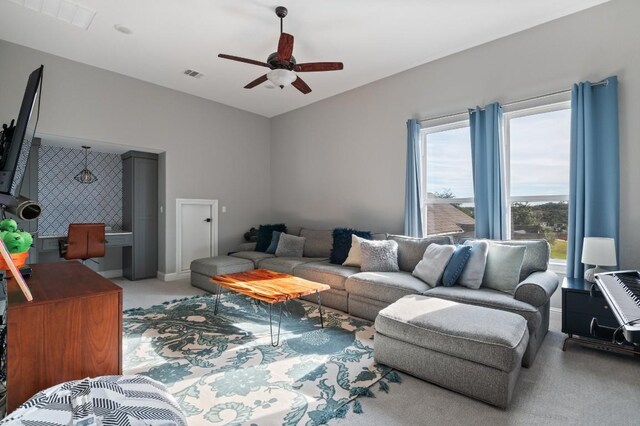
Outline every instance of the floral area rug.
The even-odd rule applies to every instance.
[[[190,425],[224,424],[229,425],[309,425],[324,424],[334,418],[344,418],[351,409],[358,414],[362,409],[356,398],[360,396],[373,396],[372,386],[383,392],[389,392],[389,382],[399,382],[399,376],[389,368],[373,363],[373,326],[370,322],[356,319],[335,311],[324,311],[324,328],[320,327],[318,308],[315,304],[295,300],[287,302],[282,318],[282,332],[279,346],[273,347],[270,340],[268,305],[234,293],[226,293],[222,296],[218,315],[214,315],[214,296],[202,296],[170,302],[147,309],[131,309],[124,313],[124,369],[126,374],[143,374],[164,383],[175,397],[186,414]],[[273,314],[276,322],[278,312],[277,307]]]

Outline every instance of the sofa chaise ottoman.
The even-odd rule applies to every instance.
[[[209,280],[213,277],[219,275],[243,272],[255,269],[255,265],[252,260],[237,257],[225,256],[217,256],[215,257],[201,258],[192,261],[190,265],[191,275],[191,285],[212,293],[216,293],[217,286]]]
[[[380,311],[375,321],[374,356],[376,361],[443,387],[505,409],[510,402],[521,367],[522,358],[527,347],[529,338],[527,322],[523,317],[514,313],[420,295],[407,295]]]

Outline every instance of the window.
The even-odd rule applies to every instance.
[[[571,117],[570,102],[564,101],[530,108],[508,111],[504,113],[504,139],[509,231],[510,239],[545,239],[550,242],[552,259],[566,261],[568,219],[570,127]],[[463,237],[473,237],[475,229],[473,187],[469,121],[465,120],[440,124],[422,129],[423,221],[427,235],[450,235],[456,240]]]
[[[469,122],[465,120],[427,128],[422,130],[422,172],[424,176],[422,192],[423,196],[423,220],[427,235],[450,235],[456,240],[462,237],[473,237],[475,230],[472,171]]]
[[[551,258],[566,261],[568,216],[569,181],[570,133],[571,112],[569,101],[545,106],[504,113],[504,132],[507,185],[507,198],[510,208],[510,239],[544,238],[551,244]]]

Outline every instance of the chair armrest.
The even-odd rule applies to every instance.
[[[248,242],[250,243],[241,243],[236,251],[254,251],[257,243],[253,242]]]
[[[552,295],[558,287],[559,280],[556,273],[547,270],[543,272],[535,272],[531,274],[516,287],[514,293],[514,299],[527,303],[537,308],[541,307],[547,303]]]

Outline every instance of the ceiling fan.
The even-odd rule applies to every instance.
[[[259,77],[245,86],[246,89],[250,89],[259,85],[268,80],[282,89],[286,86],[290,84],[304,94],[311,93],[311,88],[295,73],[306,72],[315,72],[343,70],[343,62],[322,62],[302,63],[298,64],[292,55],[294,42],[293,35],[283,32],[283,18],[287,15],[288,11],[286,7],[280,6],[275,9],[276,14],[280,20],[280,35],[277,52],[270,54],[265,62],[224,54],[219,54],[218,57],[222,58],[251,64],[266,67],[272,69],[268,73]]]

